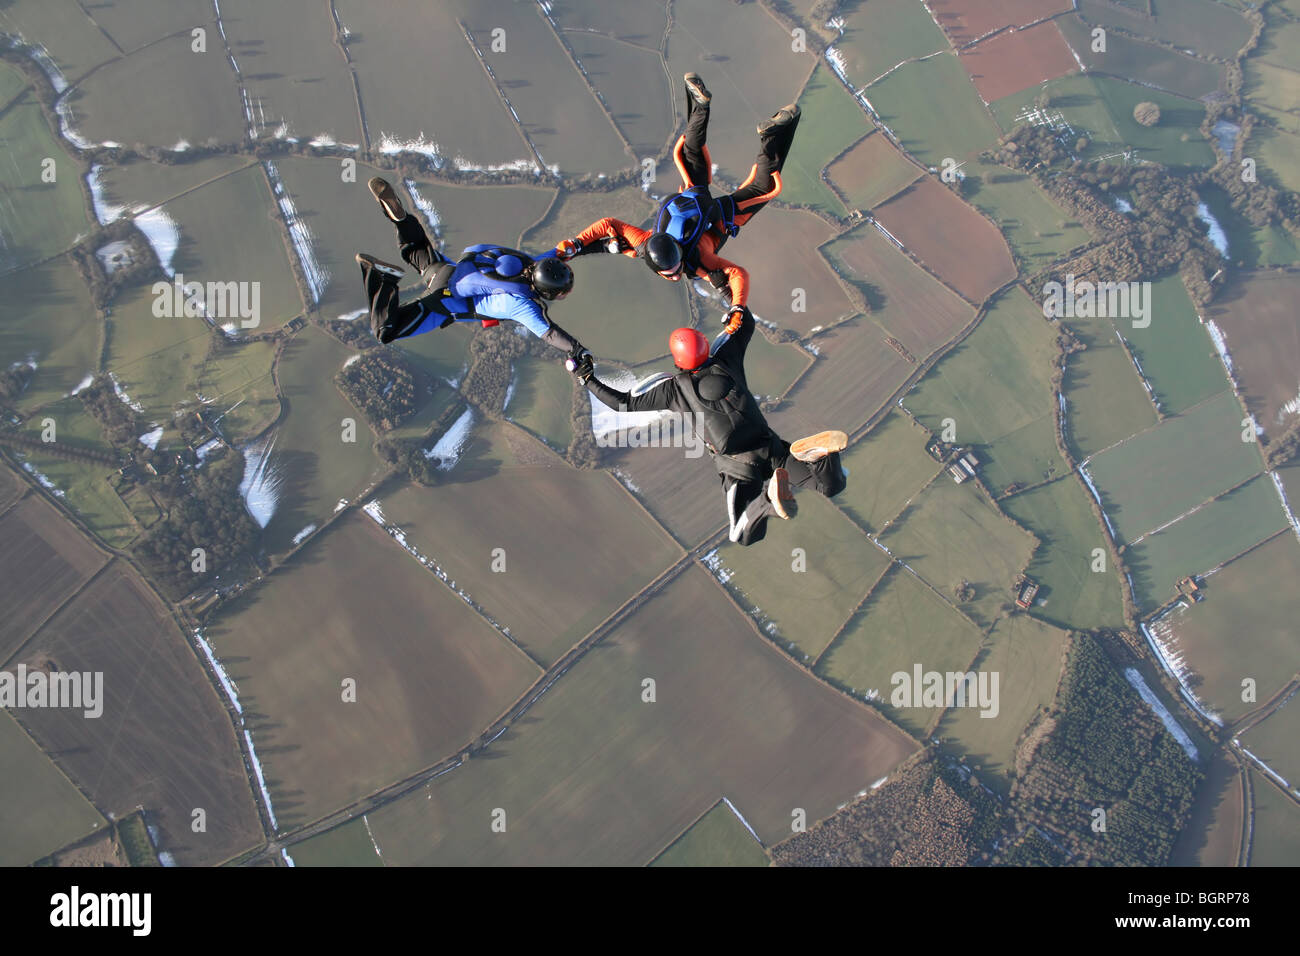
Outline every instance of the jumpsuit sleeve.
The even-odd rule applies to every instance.
[[[733,307],[746,307],[749,288],[749,275],[746,269],[715,254],[716,247],[711,236],[707,234],[701,238],[698,248],[700,267],[696,276],[706,277],[709,272],[721,270],[727,277],[731,295],[731,303]]]
[[[550,323],[544,311],[537,301],[527,297],[499,292],[474,299],[474,309],[477,316],[518,322],[539,338],[544,336],[550,328]]]
[[[721,365],[739,381],[745,381],[743,365],[745,355],[756,326],[753,316],[749,309],[745,308],[739,330],[731,335],[727,341],[717,349],[713,357],[714,362]]]
[[[640,411],[683,410],[678,395],[676,383],[673,379],[668,379],[642,395],[634,396],[629,392],[613,390],[593,374],[586,384],[589,392],[599,401],[612,410]]]
[[[583,253],[603,249],[603,241],[611,237],[619,238],[625,248],[622,253],[629,256],[634,255],[635,249],[641,245],[650,237],[651,233],[612,217],[606,217],[594,223],[575,237],[583,245]]]

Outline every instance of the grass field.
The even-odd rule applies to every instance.
[[[349,515],[282,568],[270,581],[229,607],[205,633],[238,689],[251,726],[281,827],[305,823],[435,762],[473,738],[533,681],[541,671],[363,513]],[[344,703],[340,687],[345,677],[355,679],[356,703]]]
[[[767,854],[729,807],[720,801],[651,862],[650,866],[673,867],[760,867],[769,865]]]
[[[863,292],[872,310],[872,318],[903,343],[919,362],[948,341],[974,317],[972,308],[946,287],[909,260],[871,225],[862,225],[834,240],[822,249],[840,276]]]
[[[1088,242],[1091,237],[1083,227],[1069,219],[1065,211],[1051,201],[1038,185],[1025,174],[995,164],[977,160],[966,165],[963,170],[967,176],[962,186],[963,198],[990,217],[999,228],[1024,272],[1036,271],[1061,258],[1071,250]]]
[[[908,0],[860,0],[839,11],[846,19],[844,34],[834,46],[844,55],[846,75],[856,88],[860,88],[903,61],[928,55],[948,48],[947,39],[922,5]]]
[[[1101,72],[1155,87],[1193,99],[1225,87],[1223,66],[1128,37],[1114,31],[1107,31],[1105,52],[1094,52],[1092,48],[1092,27],[1075,14],[1057,18],[1056,22],[1068,42],[1090,71]]]
[[[253,163],[247,157],[224,154],[215,154],[190,161],[165,164],[139,159],[124,163],[101,167],[100,178],[108,205],[124,207],[124,211],[131,212],[163,204],[179,195]]]
[[[1087,23],[1117,28],[1135,34],[1170,43],[1181,48],[1189,47],[1207,56],[1225,59],[1233,57],[1250,37],[1250,26],[1244,17],[1226,4],[1207,0],[1182,0],[1176,3],[1158,4],[1155,18],[1126,10],[1116,4],[1099,0],[1080,0],[1077,6],[1081,16]]]
[[[1171,860],[1173,866],[1235,866],[1238,862],[1243,834],[1244,813],[1241,770],[1223,754],[1217,754],[1211,759],[1193,807],[1191,818],[1179,836]]]
[[[1293,610],[1289,601],[1281,597],[1300,569],[1300,545],[1292,534],[1283,534],[1243,556],[1205,580],[1205,599],[1186,608],[1176,609],[1151,627],[1184,661],[1193,674],[1192,685],[1197,697],[1228,720],[1237,719],[1277,693],[1295,673]],[[1256,703],[1242,702],[1242,680],[1248,677],[1257,681]],[[1249,627],[1238,626],[1241,621],[1250,621]]]
[[[656,50],[667,27],[666,0],[652,0],[619,8],[612,7],[604,0],[556,0],[551,5],[553,18],[564,28],[589,30],[623,40],[629,44]]]
[[[1157,417],[1152,401],[1143,386],[1130,359],[1112,329],[1100,323],[1076,323],[1069,327],[1087,348],[1069,357],[1063,384],[1067,405],[1066,435],[1076,459],[1081,460],[1155,424]]]
[[[1300,136],[1258,125],[1252,130],[1250,138],[1243,147],[1244,154],[1257,160],[1257,175],[1260,181],[1293,191],[1300,191],[1300,174],[1292,158],[1300,151]]]
[[[805,662],[819,656],[889,564],[889,558],[831,503],[813,492],[798,495],[799,513],[793,520],[768,519],[766,539],[758,546],[723,545],[717,552],[721,575],[740,603],[756,617],[762,630]]]
[[[746,377],[749,388],[758,398],[774,398],[785,393],[797,378],[813,361],[807,352],[795,345],[772,343],[759,330],[753,337],[746,352]]]
[[[6,769],[0,789],[0,865],[8,867],[25,866],[69,844],[77,841],[105,825],[105,820],[38,748],[7,711],[0,715],[0,761]]]
[[[1150,325],[1146,328],[1132,328],[1132,321],[1113,320],[1114,327],[1125,339],[1151,385],[1161,408],[1167,414],[1179,414],[1221,391],[1226,379],[1223,366],[1215,351],[1213,342],[1200,322],[1179,276],[1175,274],[1152,283],[1150,301]]]
[[[1287,68],[1252,56],[1245,61],[1242,96],[1253,110],[1285,132],[1292,134],[1300,133],[1300,72],[1295,68]]]
[[[5,146],[6,161],[0,164],[0,274],[23,268],[67,250],[88,230],[90,222],[79,180],[80,170],[52,133],[33,94],[29,92],[0,117],[0,140]],[[49,174],[55,177],[53,182],[47,181]]]
[[[1124,623],[1120,580],[1107,551],[1103,572],[1093,572],[1094,550],[1105,546],[1102,529],[1089,504],[1088,493],[1073,477],[1066,476],[1050,484],[1009,498],[1000,503],[1005,511],[1039,538],[1040,545],[1026,572],[1041,585],[1036,601],[1043,603],[1031,610],[1034,615],[1058,627],[1093,630],[1102,627],[1121,627]]]
[[[1300,275],[1261,271],[1238,274],[1216,299],[1207,316],[1222,330],[1232,355],[1234,370],[1251,414],[1270,437],[1276,437],[1295,417],[1295,412],[1287,410],[1300,392],[1300,376],[1296,373],[1300,358],[1300,329],[1295,321],[1294,304],[1300,294]]]
[[[25,662],[55,661],[62,670],[103,672],[103,715],[97,719],[85,719],[81,710],[51,709],[25,712],[24,724],[47,753],[58,753],[58,764],[106,815],[121,817],[144,805],[160,834],[159,845],[181,865],[215,865],[262,841],[253,793],[226,709],[168,611],[127,565],[115,561],[42,628],[22,654]],[[207,832],[191,831],[192,812],[197,806],[207,810]]]
[[[1272,713],[1263,721],[1251,727],[1242,738],[1242,743],[1253,754],[1291,784],[1293,790],[1300,788],[1300,704],[1294,694],[1287,703]]]
[[[1037,711],[1050,706],[1054,700],[1068,634],[1023,614],[1017,614],[997,622],[990,636],[990,644],[970,669],[999,675],[997,712],[970,706],[949,708],[937,730],[970,763],[974,763],[987,772],[980,777],[1006,797],[1009,792],[1019,738]]]
[[[292,537],[308,525],[329,517],[342,497],[350,500],[381,472],[381,466],[372,449],[372,439],[362,415],[340,394],[333,382],[334,375],[350,352],[317,328],[309,326],[288,343],[278,369],[279,386],[288,412],[276,431],[269,470],[280,474],[278,505],[265,529],[264,544],[270,553],[284,552],[292,546]],[[356,442],[342,442],[342,422],[346,417],[356,421]]]
[[[443,330],[437,330],[433,333],[398,340],[390,345],[405,358],[429,374],[447,381],[459,381],[467,368],[472,331],[453,326]]]
[[[608,467],[615,472],[657,520],[685,547],[693,547],[719,528],[725,529],[728,522],[725,500],[717,472],[707,459],[686,460],[682,448],[651,448],[607,449]]]
[[[212,402],[212,407],[224,413],[221,424],[224,433],[234,441],[258,434],[273,422],[279,413],[280,406],[272,375],[272,367],[277,344],[269,340],[227,345],[209,357],[198,371],[197,391]]]
[[[781,327],[793,329],[801,336],[853,314],[857,311],[819,253],[819,247],[835,236],[835,230],[809,212],[769,208],[764,210],[738,236],[723,247],[721,255],[747,269],[751,281],[749,305],[756,315]]]
[[[907,160],[883,133],[871,132],[827,168],[827,175],[848,201],[849,208],[867,210],[898,192],[923,175],[923,171]]]
[[[950,352],[903,398],[903,405],[937,436],[944,433],[946,420],[952,419],[957,444],[973,445],[983,478],[995,495],[1013,483],[1032,484],[1059,473],[1064,468],[1055,447],[1051,363],[1056,353],[1054,328],[1021,290],[1012,287],[998,298],[973,332]]]
[[[892,675],[902,671],[910,676],[916,663],[925,671],[935,670],[943,672],[965,670],[975,655],[982,639],[978,630],[905,569],[895,565],[816,664],[816,673],[857,696],[873,694],[883,712],[915,736],[924,737],[942,708],[891,706]]]
[[[27,486],[25,482],[20,479],[15,471],[8,467],[0,467],[0,514],[17,500],[26,490]]]
[[[782,171],[783,187],[780,199],[785,202],[811,206],[837,216],[845,215],[847,210],[821,179],[821,173],[831,161],[872,128],[870,119],[829,67],[820,64],[814,71],[797,102],[808,122],[802,121],[789,157]]]
[[[571,413],[574,385],[574,380],[557,361],[548,362],[536,359],[529,359],[515,365],[515,390],[506,411],[510,418],[544,439],[554,448],[563,451],[573,438]]]
[[[364,816],[290,847],[289,853],[296,866],[317,867],[381,867],[385,865],[382,859],[377,853],[366,827],[366,820]]]
[[[95,318],[85,287],[68,258],[61,258],[49,264],[19,270],[0,277],[0,298],[14,305],[0,321],[0,367],[7,368],[19,363],[35,363],[36,368],[26,389],[16,398],[15,405],[23,413],[59,399],[77,386],[98,364],[101,329]]]
[[[50,3],[28,4],[7,4],[0,12],[0,31],[23,36],[27,42],[43,46],[70,84],[92,68],[113,58],[117,53],[112,44],[77,4],[68,0]]]
[[[809,820],[819,819],[896,766],[916,746],[876,715],[813,680],[760,640],[705,572],[691,568],[565,674],[555,686],[482,755],[369,818],[384,859],[399,865],[472,863],[638,864],[648,862],[724,794],[731,798],[766,844],[789,833],[792,809],[803,808]],[[642,680],[655,679],[655,703],[642,702]],[[492,832],[493,810],[504,811],[505,833]]]
[[[156,10],[145,0],[119,1],[94,7],[94,20],[125,51],[129,53],[149,42],[178,31],[187,30],[196,25],[204,25],[212,33],[213,11],[211,5],[201,0],[179,0]]]
[[[990,102],[1076,70],[1077,64],[1055,21],[1039,23],[1027,29],[1002,32],[960,52],[960,61],[969,73],[983,101]]]
[[[673,93],[658,53],[603,36],[577,29],[563,33],[563,38],[570,45],[589,78],[600,92],[617,125],[631,144],[638,159],[653,157],[668,149],[674,133]],[[661,23],[651,45],[657,45],[667,23]],[[552,5],[557,15],[564,16],[564,9],[558,3]],[[619,10],[619,20],[632,11],[624,8]]]
[[[842,462],[849,475],[848,486],[835,500],[848,515],[867,530],[877,532],[900,511],[942,467],[924,449],[928,436],[901,412],[891,412],[842,455]]]
[[[1293,800],[1288,798],[1260,772],[1251,769],[1254,796],[1253,837],[1250,860],[1251,866],[1293,866],[1300,851],[1300,809]]]
[[[1130,541],[1161,526],[1208,499],[1258,473],[1263,465],[1257,445],[1242,441],[1242,413],[1231,391],[1226,391],[1181,415],[1174,417],[1091,459],[1088,468],[1102,496],[1103,505],[1121,540]]]
[[[993,145],[997,137],[997,128],[982,103],[968,74],[955,53],[944,53],[921,62],[908,63],[867,89],[866,95],[884,123],[892,130],[906,149],[928,166],[939,166],[944,158],[962,159]]]
[[[901,517],[881,537],[881,542],[949,600],[955,601],[954,589],[962,579],[974,586],[976,597],[962,608],[983,626],[988,626],[1012,600],[1011,590],[1017,574],[1029,563],[1032,547],[1030,536],[1013,525],[969,484],[959,485],[942,475],[906,509]]]
[[[0,623],[0,665],[7,661],[51,613],[82,587],[107,561],[106,556],[94,548],[44,500],[33,494],[0,516],[0,532],[7,545],[0,553],[0,580],[4,581],[6,615]]]
[[[993,31],[1009,26],[1022,26],[1070,8],[1070,0],[933,0],[928,6],[955,46],[969,43]]]
[[[999,288],[1015,278],[1017,271],[1006,242],[996,227],[952,191],[932,177],[925,177],[875,210],[878,220],[916,256],[949,285],[971,301],[981,303]],[[932,228],[933,222],[946,223],[942,234]]]

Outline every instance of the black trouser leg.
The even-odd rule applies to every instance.
[[[788,156],[801,115],[788,124],[770,130],[760,136],[760,146],[749,181],[730,195],[736,206],[736,224],[743,224],[767,204],[776,188],[776,182],[772,174],[781,171]]]
[[[439,328],[455,320],[441,304],[441,286],[413,302],[401,304],[397,279],[363,263],[361,267],[369,305],[372,333],[380,343],[386,344],[396,339],[414,334],[430,316],[439,317]]]
[[[679,153],[680,163],[679,171],[687,181],[687,185],[708,185],[711,181],[711,164],[705,152],[710,108],[708,104],[695,104],[689,94],[687,98],[689,114],[682,147]]]
[[[729,540],[742,546],[748,546],[764,539],[766,531],[768,517],[776,513],[766,494],[766,482],[741,480],[727,475],[721,476],[729,523]]]
[[[432,246],[423,227],[414,215],[410,214],[396,224],[400,252],[402,259],[423,275],[430,266],[447,261]]]
[[[789,454],[790,444],[782,441],[772,460],[774,467],[783,467],[788,471],[791,487],[796,488],[810,488],[829,498],[838,494],[845,488],[847,483],[841,464],[840,453],[833,452],[814,462],[804,462]]]

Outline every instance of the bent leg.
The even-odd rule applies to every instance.
[[[788,155],[802,114],[798,114],[790,122],[770,128],[760,135],[760,148],[748,178],[731,196],[736,208],[735,224],[743,225],[781,192],[782,184],[780,174]]]
[[[803,462],[789,453],[790,444],[781,440],[778,453],[773,456],[773,466],[787,469],[791,486],[795,488],[810,488],[829,498],[839,494],[846,487],[847,479],[844,473],[839,452],[833,452],[814,462]]]
[[[678,140],[673,151],[674,163],[686,187],[711,184],[712,165],[707,146],[707,129],[710,111],[709,104],[694,104],[689,94],[686,101],[691,108],[685,132]]]
[[[764,539],[766,532],[767,518],[775,512],[766,494],[764,482],[744,481],[724,475],[722,480],[729,522],[729,540],[742,546],[748,546]]]
[[[433,248],[422,225],[414,215],[409,214],[404,218],[396,223],[399,249],[402,259],[423,275],[429,267],[448,261]]]
[[[410,303],[401,304],[397,280],[363,263],[361,267],[369,305],[372,334],[383,345],[399,338],[430,331],[454,321],[441,304],[441,291],[434,292]]]

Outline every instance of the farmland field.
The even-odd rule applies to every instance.
[[[758,330],[750,341],[745,358],[747,384],[754,395],[760,399],[773,398],[784,394],[813,361],[806,351],[793,344],[771,342]]]
[[[720,867],[767,866],[770,862],[763,848],[745,828],[734,812],[724,802],[720,802],[706,813],[648,865],[666,867]]]
[[[929,7],[937,20],[955,45],[959,46],[973,41],[991,32],[1010,25],[1020,27],[1070,9],[1070,0],[931,0]]]
[[[1253,837],[1250,860],[1251,866],[1293,866],[1300,851],[1300,808],[1293,799],[1289,799],[1261,773],[1252,768],[1254,802]]]
[[[904,157],[883,133],[873,132],[864,137],[828,168],[827,175],[848,201],[849,207],[869,210],[878,203],[887,199],[923,175],[923,171]]]
[[[915,749],[915,744],[868,710],[816,682],[757,637],[704,571],[690,568],[580,661],[485,753],[406,798],[370,815],[371,827],[384,858],[398,864],[504,863],[635,864],[647,862],[725,794],[732,800],[767,844],[789,833],[791,807],[804,807],[810,820],[819,819],[890,770]],[[642,680],[654,678],[656,703],[642,703]],[[494,808],[504,812],[505,833],[491,832]]]
[[[962,607],[982,626],[987,627],[1012,600],[1011,588],[1018,573],[1029,563],[1033,543],[1029,535],[1012,524],[970,484],[958,485],[946,476],[940,476],[907,508],[902,516],[880,538],[882,544],[949,600],[955,600],[954,589],[963,579],[974,586],[974,599]]]
[[[1154,632],[1182,658],[1193,674],[1192,687],[1198,697],[1228,720],[1234,720],[1259,705],[1242,701],[1242,680],[1249,676],[1257,681],[1257,701],[1266,701],[1283,687],[1295,671],[1293,606],[1283,595],[1300,570],[1300,545],[1291,532],[1278,536],[1204,580],[1205,599],[1172,612],[1150,626]],[[1250,620],[1250,627],[1239,627],[1237,622]]]
[[[983,303],[993,292],[1016,277],[1016,269],[1005,241],[995,226],[959,198],[957,194],[933,178],[925,177],[878,208],[875,215],[909,250],[952,287],[972,302]],[[945,222],[944,232],[937,232],[928,225],[938,221]]]
[[[1232,356],[1234,370],[1242,387],[1247,407],[1269,437],[1276,437],[1296,418],[1296,399],[1300,394],[1300,329],[1295,320],[1295,304],[1300,294],[1300,275],[1259,271],[1239,275],[1217,298],[1207,315],[1223,332]]]
[[[116,214],[132,214],[162,204],[184,193],[255,163],[250,158],[219,153],[200,158],[170,163],[156,163],[138,158],[130,162],[101,167],[99,175],[107,205]],[[188,154],[181,154],[177,160],[186,160]]]
[[[868,3],[859,3],[847,11],[844,33],[835,46],[844,56],[846,75],[855,88],[860,88],[906,60],[925,56],[948,48],[947,39],[928,14],[924,6],[911,0],[872,0]]]
[[[583,29],[618,38],[630,44],[657,50],[667,27],[666,0],[650,0],[616,8],[604,0],[555,0],[551,5],[553,18],[564,28]]]
[[[946,672],[966,669],[979,649],[981,636],[977,628],[951,608],[913,575],[896,564],[817,662],[816,672],[856,696],[875,694],[880,710],[917,737],[925,737],[931,724],[939,718],[942,708],[892,706],[893,674],[900,672],[910,675],[918,662],[924,671]]]
[[[1077,460],[1082,460],[1156,423],[1157,417],[1153,404],[1113,329],[1103,324],[1075,322],[1070,328],[1086,348],[1069,356],[1062,388],[1067,402],[1066,437]]]
[[[1279,129],[1289,134],[1300,133],[1300,73],[1295,69],[1278,66],[1252,56],[1246,62],[1243,81],[1243,99],[1262,117],[1276,124]]]
[[[923,449],[928,440],[926,432],[915,425],[901,412],[891,412],[842,455],[842,462],[849,475],[847,487],[835,500],[837,505],[866,530],[876,532],[900,513],[905,504],[931,480],[942,466]]]
[[[411,544],[440,566],[465,593],[508,630],[533,657],[549,665],[675,560],[680,550],[648,515],[644,514],[609,475],[558,467],[502,467],[497,473],[471,481],[457,481],[458,471],[435,490],[411,485],[381,500],[386,519],[402,528]],[[482,508],[482,502],[510,503],[510,507]],[[503,550],[502,565],[496,564],[497,549]],[[558,592],[567,596],[560,602],[552,598]]]
[[[1091,27],[1075,14],[1056,19],[1062,34],[1090,71],[1096,71],[1148,85],[1193,99],[1199,98],[1225,86],[1223,66],[1128,37],[1113,31],[1107,31],[1105,52],[1094,52],[1092,46]]]
[[[1244,812],[1242,786],[1242,771],[1231,761],[1220,754],[1210,761],[1188,824],[1180,835],[1171,863],[1176,866],[1235,866],[1238,861],[1243,835]]]
[[[1252,131],[1249,139],[1243,148],[1245,154],[1257,159],[1259,180],[1293,191],[1300,190],[1300,173],[1292,158],[1300,152],[1300,136],[1258,124]]]
[[[622,43],[607,37],[575,29],[563,33],[563,39],[570,45],[589,78],[600,92],[615,121],[639,158],[654,157],[667,150],[674,135],[673,93],[658,54],[629,43]],[[661,23],[653,42],[657,44],[667,23],[661,14]],[[561,3],[553,3],[554,16],[564,17]],[[620,20],[630,11],[624,7],[618,10]]]
[[[543,438],[549,445],[558,450],[566,449],[572,439],[572,424],[571,411],[575,382],[558,361],[529,359],[515,365],[515,391],[506,410],[511,419]]]
[[[1020,736],[1038,710],[1053,705],[1068,635],[1021,613],[998,621],[990,636],[990,644],[969,669],[1000,674],[996,712],[971,706],[949,708],[937,730],[962,755],[985,771],[984,779],[1006,796],[1015,762],[1016,746]]]
[[[705,455],[695,460],[684,459],[684,449],[668,447],[648,448],[606,449],[607,465],[647,509],[683,546],[694,547],[718,529],[726,529],[728,522],[725,498],[717,472]]]
[[[983,479],[995,495],[1013,483],[1032,484],[1054,475],[1064,468],[1055,447],[1051,371],[1056,350],[1054,328],[1017,287],[1000,295],[972,333],[949,352],[903,399],[903,404],[935,435],[944,433],[946,420],[952,419],[957,444],[973,445]]]
[[[1039,538],[1040,545],[1026,572],[1041,585],[1032,614],[1056,626],[1089,630],[1104,627],[1121,627],[1124,623],[1120,580],[1107,551],[1104,560],[1104,572],[1093,572],[1095,549],[1106,549],[1100,521],[1092,513],[1087,492],[1073,476],[1065,476],[1049,484],[1006,499],[999,503],[1007,513]]]
[[[1176,581],[1187,575],[1208,571],[1288,525],[1272,482],[1266,475],[1260,475],[1234,491],[1159,532],[1148,536],[1129,548],[1125,562],[1136,583],[1139,605],[1149,611],[1174,595]]]
[[[1091,238],[1086,229],[1069,219],[1067,213],[1053,202],[1026,174],[993,163],[977,160],[963,167],[967,176],[962,185],[963,197],[993,220],[1002,232],[1013,253],[1027,273],[1035,271],[1061,258],[1072,249],[1087,243]]]
[[[813,72],[797,103],[810,121],[801,123],[788,159],[782,171],[783,186],[780,201],[811,206],[835,215],[844,215],[847,210],[821,179],[823,168],[872,127],[870,119],[828,66],[821,65]]]
[[[993,101],[1077,69],[1077,64],[1055,21],[1038,24],[1028,29],[998,34],[960,52],[960,61],[970,75],[984,102]]]
[[[1208,0],[1180,0],[1176,3],[1158,5],[1155,18],[1126,10],[1117,4],[1100,0],[1080,0],[1077,6],[1081,17],[1088,23],[1117,28],[1156,40],[1161,40],[1179,47],[1190,47],[1207,56],[1225,59],[1233,57],[1250,36],[1250,25],[1242,15],[1227,4]]]
[[[92,7],[94,20],[124,51],[128,53],[152,41],[179,31],[186,31],[197,24],[211,26],[213,11],[211,5],[203,0],[175,0],[162,7],[156,7],[147,0],[116,0],[111,4],[99,4]]]
[[[69,258],[62,257],[47,264],[18,270],[0,277],[0,299],[11,304],[8,313],[0,324],[0,367],[7,368],[20,363],[35,363],[35,369],[30,382],[14,404],[25,412],[59,399],[77,386],[97,367],[101,329],[95,318],[86,290]]]
[[[0,550],[0,579],[4,582],[6,612],[0,624],[0,665],[8,660],[50,614],[83,586],[107,561],[106,556],[91,545],[44,500],[33,494],[0,516],[0,534],[7,546]]]
[[[60,772],[31,740],[9,713],[0,713],[0,762],[7,770],[0,781],[0,831],[5,834],[4,844],[0,844],[0,866],[10,867],[25,866],[95,831],[106,823],[104,819]]]
[[[68,0],[54,2],[30,4],[7,4],[0,12],[0,31],[23,36],[30,43],[38,43],[45,48],[69,84],[95,67],[113,58],[117,53],[112,44],[77,4]]]
[[[225,414],[221,421],[223,432],[233,438],[252,437],[270,425],[279,414],[280,406],[272,374],[272,366],[277,346],[276,342],[260,340],[238,344],[228,344],[209,357],[198,372],[197,392]]]
[[[1294,693],[1287,702],[1259,723],[1252,726],[1242,737],[1242,743],[1253,755],[1266,763],[1272,770],[1291,784],[1293,789],[1300,789],[1300,703]]]
[[[385,865],[382,859],[377,853],[366,827],[366,820],[364,816],[296,844],[289,850],[295,866],[344,867],[381,867]]]
[[[959,161],[993,145],[997,137],[997,128],[983,106],[969,76],[955,53],[943,53],[924,61],[909,63],[867,88],[866,95],[884,123],[893,131],[904,147],[924,164],[938,167],[948,156]]]
[[[807,661],[818,657],[889,564],[889,558],[825,498],[813,492],[797,493],[799,515],[790,521],[768,518],[767,535],[761,547],[724,544],[716,553],[719,575],[736,596],[737,602],[753,614],[770,637]]]
[[[281,827],[307,822],[438,761],[473,738],[528,686],[541,671],[363,513],[348,515],[289,562],[268,581],[227,608],[205,634],[240,690],[242,704],[260,713],[249,720]],[[344,703],[339,685],[346,677],[355,680],[356,703]],[[345,760],[350,772],[336,773],[340,760]]]
[[[262,835],[252,792],[229,717],[195,655],[168,612],[130,568],[116,561],[46,624],[23,651],[22,661],[55,661],[61,670],[103,672],[103,715],[97,719],[85,719],[81,710],[53,709],[26,712],[23,722],[36,740],[104,813],[118,817],[145,805],[163,843],[181,865],[217,865],[261,841]],[[207,832],[191,831],[192,810],[197,806],[207,810]]]
[[[0,515],[26,491],[26,484],[18,478],[15,472],[8,467],[0,467]]]
[[[871,225],[862,225],[824,246],[824,253],[841,277],[861,290],[872,308],[872,318],[903,343],[920,362],[947,342],[974,317],[973,309],[950,290],[909,260]]]
[[[1226,391],[1179,416],[1168,420],[1091,459],[1088,468],[1102,496],[1103,505],[1120,538],[1130,541],[1161,526],[1208,499],[1258,473],[1262,466],[1258,446],[1242,441],[1241,411],[1231,391]]]
[[[431,222],[427,207],[417,210],[427,231],[441,239],[443,253],[450,258],[458,257],[463,248],[482,242],[491,242],[513,247],[521,246],[520,235],[540,219],[547,211],[555,197],[554,190],[533,186],[454,186],[427,180],[415,180],[421,202],[417,206],[432,206],[437,222]],[[379,244],[381,252],[396,251],[395,235],[375,204],[371,200],[363,234]],[[534,233],[521,248],[530,254],[539,255],[551,248],[562,237]],[[344,229],[338,235],[351,237],[350,230]],[[368,190],[364,195],[370,201]]]

